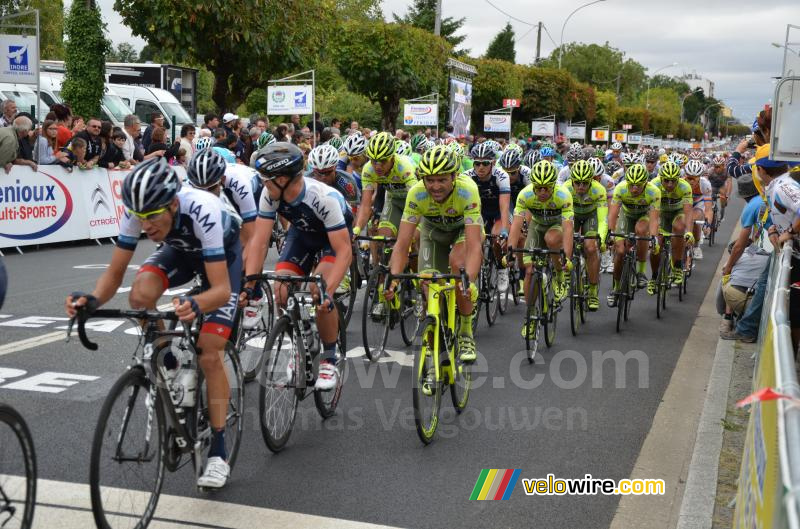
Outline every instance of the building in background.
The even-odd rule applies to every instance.
[[[708,79],[702,77],[694,71],[691,73],[685,73],[680,79],[687,83],[692,91],[698,88],[702,89],[705,97],[714,97],[714,82]]]

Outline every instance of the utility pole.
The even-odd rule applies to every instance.
[[[442,0],[436,0],[435,16],[434,35],[440,36],[441,30],[441,4]]]
[[[537,41],[536,46],[535,65],[539,65],[538,64],[540,60],[541,38],[542,28],[542,23],[543,22],[539,21],[538,26]]]

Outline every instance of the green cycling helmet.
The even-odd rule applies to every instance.
[[[342,139],[338,136],[334,136],[330,138],[327,143],[332,146],[336,148],[337,152],[342,150],[343,143]]]
[[[411,150],[418,153],[418,147],[423,143],[427,141],[427,139],[424,134],[418,133],[413,136],[410,140]]]
[[[592,181],[594,177],[594,166],[589,162],[585,160],[579,160],[570,166],[570,175],[573,182],[587,183]]]
[[[649,174],[646,168],[641,164],[636,163],[629,166],[625,172],[625,178],[629,185],[642,185],[646,184],[649,178]]]
[[[370,138],[367,146],[366,153],[367,158],[381,161],[391,158],[395,152],[395,145],[394,138],[387,132],[381,132]]]
[[[417,175],[421,178],[425,176],[445,174],[451,174],[455,175],[459,167],[459,163],[455,154],[445,146],[437,146],[423,153],[417,167]]]
[[[276,143],[275,137],[269,132],[261,132],[261,134],[257,140],[256,145],[257,143],[257,150],[258,150],[267,145],[271,144]]]
[[[674,162],[668,161],[661,166],[659,170],[658,175],[662,181],[671,180],[679,180],[681,175],[681,170],[679,166]]]
[[[542,160],[535,164],[531,169],[530,180],[534,187],[554,187],[557,181],[557,176],[555,166],[550,161]]]

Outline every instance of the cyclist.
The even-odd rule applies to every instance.
[[[605,188],[599,182],[594,179],[594,167],[588,161],[580,160],[571,166],[571,178],[563,185],[570,193],[572,197],[574,216],[574,231],[586,237],[599,236],[599,240],[604,247],[608,231],[607,219],[608,211],[608,202]],[[596,311],[599,307],[598,287],[600,263],[598,249],[598,241],[590,239],[584,241],[584,253],[586,257],[589,286],[589,292],[587,304],[590,311]]]
[[[563,185],[566,181],[570,179],[571,175],[571,171],[570,167],[574,164],[579,160],[581,156],[581,152],[579,150],[577,151],[571,148],[567,153],[566,158],[567,163],[559,170],[557,181],[557,185]]]
[[[707,177],[712,187],[712,197],[718,194],[720,202],[720,222],[724,217],[724,213],[727,206],[728,198],[732,189],[732,180],[728,178],[725,160],[722,156],[716,155],[713,159],[710,167],[707,173]]]
[[[350,265],[352,257],[350,229],[353,215],[340,192],[317,181],[302,176],[304,164],[303,152],[295,145],[279,141],[259,151],[255,161],[256,169],[264,180],[265,190],[261,197],[254,235],[251,240],[246,267],[246,275],[260,274],[277,214],[291,222],[276,268],[276,273],[288,275],[308,275],[313,271],[325,279],[327,292],[314,292],[320,302],[315,316],[323,348],[315,388],[325,391],[335,388],[338,382],[336,367],[336,343],[338,335],[338,315],[333,302],[333,296]],[[275,291],[275,303],[282,308],[287,304],[288,290],[285,284],[279,284]],[[256,282],[248,282],[243,290],[246,296],[250,295]],[[319,262],[314,266],[320,254]]]
[[[606,156],[606,162],[615,161],[618,163],[622,164],[621,155],[622,147],[621,143],[617,142],[613,142],[611,145],[611,153]]]
[[[700,225],[697,221],[702,221],[702,230],[704,235],[708,235],[713,216],[712,203],[712,188],[711,184],[705,176],[705,168],[701,162],[693,159],[686,163],[684,169],[684,175],[688,183],[691,185],[693,197],[693,215],[690,217],[692,238],[698,243],[694,246],[692,258],[699,260],[703,259],[703,254],[700,245],[701,238]]]
[[[536,163],[531,170],[531,184],[523,189],[517,199],[509,240],[509,247],[517,247],[524,219],[529,221],[528,234],[525,243],[525,249],[546,248],[553,250],[564,250],[565,260],[562,264],[560,255],[554,254],[552,260],[556,274],[554,285],[554,291],[558,300],[563,300],[567,292],[565,273],[571,266],[573,242],[573,207],[571,193],[563,187],[556,185],[557,175],[555,166],[549,161],[543,160]],[[527,270],[524,281],[526,301],[529,305],[534,302],[530,295],[530,278],[532,271],[532,259],[527,254],[522,261]],[[533,330],[523,327],[521,335],[525,336]]]
[[[644,165],[648,172],[648,177],[650,181],[651,181],[657,177],[659,173],[658,159],[659,159],[657,151],[649,150],[644,154]]]
[[[509,177],[510,192],[509,205],[515,205],[520,192],[530,184],[530,175],[531,171],[530,167],[522,164],[522,151],[519,147],[518,149],[508,149],[502,154],[498,162],[501,168],[506,171]],[[498,283],[498,287],[508,284],[508,280],[509,270],[505,267],[499,268]],[[522,256],[518,256],[520,266]],[[505,293],[505,288],[500,290]],[[502,265],[502,260],[498,260]]]
[[[634,233],[640,237],[650,236],[654,238],[659,234],[660,191],[656,186],[649,182],[647,170],[640,164],[633,164],[626,171],[624,180],[616,186],[609,209],[609,225],[616,233]],[[616,307],[616,298],[614,294],[619,288],[619,282],[622,272],[622,263],[628,243],[624,238],[618,237],[614,244],[613,291],[606,297],[609,307]],[[638,241],[636,255],[637,288],[644,288],[648,285],[645,273],[648,248],[647,241]],[[653,250],[658,255],[660,247],[655,242]]]
[[[353,177],[359,189],[362,190],[362,184],[361,173],[366,162],[366,155],[365,155],[367,140],[358,132],[347,137],[343,143],[344,157],[340,157],[337,167],[339,171],[349,172]]]
[[[677,165],[671,162],[666,162],[659,170],[659,176],[650,182],[659,189],[661,196],[659,217],[660,217],[661,234],[658,239],[663,247],[663,238],[671,234],[690,235],[686,233],[686,220],[692,218],[692,189],[688,182],[681,178],[681,170]],[[683,266],[684,237],[675,237],[672,246],[673,273],[672,282],[677,285],[682,284],[683,278],[682,270]],[[655,294],[655,279],[661,258],[661,254],[651,254],[651,263],[653,278],[648,283],[647,290],[650,295]]]
[[[412,153],[411,147],[409,143],[403,140],[395,139],[395,150],[396,154],[406,157],[410,157]],[[417,165],[409,158],[409,159],[415,167]]]
[[[129,305],[135,309],[155,309],[158,300],[166,289],[190,282],[198,273],[202,277],[205,290],[196,296],[183,296],[173,299],[176,315],[186,323],[205,313],[197,344],[199,353],[198,362],[206,379],[209,401],[209,414],[213,433],[207,466],[197,482],[200,487],[219,488],[224,487],[229,474],[224,441],[226,419],[230,390],[222,358],[233,324],[242,271],[242,256],[237,223],[231,220],[220,201],[207,192],[189,187],[181,187],[179,176],[164,158],[154,158],[138,165],[124,178],[121,195],[126,211],[120,222],[120,232],[109,266],[99,278],[92,294],[74,292],[66,298],[65,309],[69,317],[75,316],[77,307],[85,306],[91,310],[105,304],[114,296],[122,282],[142,232],[152,241],[164,244],[143,263],[136,276],[129,297]],[[175,355],[167,353],[163,362],[169,376],[173,379],[179,367]]]
[[[412,153],[409,157],[416,167],[421,159],[420,147],[427,142],[427,139],[424,134],[418,133],[411,137],[410,142]]]
[[[473,168],[473,162],[469,157],[465,156],[465,152],[463,147],[460,143],[456,142],[452,142],[446,146],[456,155],[459,162],[459,174],[468,171]]]
[[[337,169],[339,154],[335,147],[329,144],[323,144],[312,149],[309,154],[308,163],[310,168],[305,174],[305,178],[313,178],[324,183],[340,192],[350,207],[351,211],[355,214],[361,199],[360,191],[354,177],[349,173]]]
[[[457,274],[460,268],[464,268],[470,280],[470,298],[465,297],[460,288],[456,290],[457,303],[460,320],[458,344],[460,361],[470,363],[476,360],[475,342],[472,333],[473,304],[477,299],[477,288],[474,283],[481,265],[482,228],[480,199],[477,184],[464,174],[456,176],[459,166],[457,159],[446,146],[437,146],[424,153],[416,171],[421,180],[409,191],[399,229],[396,248],[408,248],[418,226],[420,233],[419,271],[424,272],[436,271],[442,273],[448,269]],[[402,273],[408,261],[408,252],[396,251],[391,256],[390,267],[393,274]],[[397,284],[392,283],[385,292],[385,298],[391,299]]]
[[[511,216],[509,207],[511,190],[509,176],[504,170],[495,165],[496,155],[492,145],[489,141],[476,145],[472,150],[473,168],[463,174],[473,180],[478,188],[481,201],[481,213],[485,229],[495,235],[499,235],[501,239],[495,239],[493,250],[499,261],[508,237]],[[501,268],[498,272],[498,290],[504,295],[508,288],[509,281],[507,268]],[[518,154],[516,150],[507,152]]]

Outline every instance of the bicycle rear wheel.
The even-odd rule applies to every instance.
[[[490,257],[486,270],[486,286],[485,290],[486,296],[486,318],[489,326],[493,326],[496,321],[499,309],[500,299],[497,283],[498,270],[493,257]]]
[[[435,359],[436,355],[433,349],[438,328],[436,319],[428,315],[422,322],[415,343],[416,354],[412,373],[414,377],[412,391],[415,423],[417,432],[420,439],[424,444],[428,444],[433,440],[438,424],[438,416],[441,399],[440,381],[436,380],[435,373]],[[440,341],[444,338],[440,336]]]
[[[298,384],[300,377],[305,376],[305,360],[298,349],[295,339],[293,326],[288,316],[283,316],[277,321],[269,338],[266,343],[263,355],[263,365],[260,375],[259,412],[262,435],[267,446],[273,452],[278,452],[283,449],[292,432],[298,401]]]
[[[375,362],[384,355],[390,327],[390,308],[386,300],[380,300],[379,287],[382,287],[383,275],[378,269],[374,269],[369,279],[364,297],[362,313],[362,337],[365,354],[370,361]]]
[[[543,322],[544,338],[546,346],[551,348],[554,343],[556,332],[557,316],[558,312],[555,306],[555,299],[552,282],[555,280],[554,276],[548,276],[545,282],[543,295],[540,295],[540,301],[542,304],[541,314],[543,315]]]
[[[424,311],[424,307],[418,307],[417,304],[420,300],[417,299],[416,291],[414,284],[411,280],[405,280],[400,295],[401,304],[400,307],[400,323],[402,339],[406,346],[411,346],[419,328],[420,320],[420,311]]]
[[[159,394],[146,377],[142,368],[137,366],[126,371],[111,388],[102,406],[92,444],[89,481],[92,510],[97,527],[105,529],[128,527],[143,528],[148,526],[155,512],[163,483],[165,471],[164,451],[166,443],[166,429],[163,405]]]
[[[235,336],[234,347],[238,354],[244,381],[248,382],[254,380],[262,363],[261,355],[263,351],[263,346],[269,336],[274,325],[275,315],[275,306],[273,293],[269,281],[260,281],[264,302],[262,318],[258,325],[252,329],[244,329],[242,323],[242,313],[237,308],[237,316],[233,336]]]
[[[345,376],[346,360],[346,327],[342,317],[339,320],[339,334],[337,340],[337,355],[336,368],[338,375],[337,383],[336,387],[331,390],[327,391],[314,390],[314,403],[320,415],[324,420],[334,415],[340,397]],[[337,303],[337,308],[342,314],[343,307]]]
[[[572,335],[576,337],[580,324],[581,314],[580,316],[583,291],[579,279],[580,265],[577,265],[570,273],[570,290],[569,294],[570,316],[570,327]]]
[[[35,450],[28,426],[20,414],[10,406],[0,404],[0,444],[3,460],[0,464],[0,524],[4,529],[23,528],[28,529],[32,527],[36,497],[36,478],[37,474]]]
[[[542,308],[543,303],[538,299],[543,296],[542,289],[539,284],[538,274],[533,274],[530,283],[530,287],[526,301],[528,303],[525,322],[525,339],[527,356],[529,363],[533,363],[538,349],[539,338],[541,323],[543,317]]]

